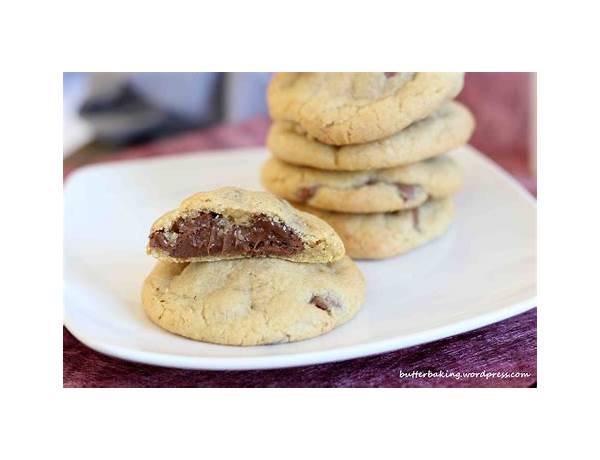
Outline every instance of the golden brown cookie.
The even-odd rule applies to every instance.
[[[391,136],[417,121],[425,118],[434,112],[445,102],[455,97],[463,87],[463,73],[438,73],[376,72],[372,73],[281,73],[274,76],[268,88],[268,104],[272,118],[296,123],[307,133],[321,142],[333,145],[344,145],[370,142]]]
[[[462,174],[457,164],[447,156],[439,156],[428,160],[408,165],[385,169],[349,172],[345,171],[328,171],[289,164],[272,157],[263,165],[261,177],[264,188],[288,200],[304,203],[314,208],[339,212],[354,213],[381,213],[413,208],[422,204],[430,198],[442,198],[450,196],[458,191],[462,184]]]
[[[348,255],[356,259],[381,259],[399,255],[424,244],[444,234],[452,221],[454,213],[451,199],[447,198],[439,200],[431,200],[416,208],[392,213],[366,214],[357,214],[337,213],[319,210],[298,205],[302,209],[315,214],[330,224],[342,238]]]
[[[208,192],[198,193],[184,200],[178,208],[163,215],[151,227],[147,249],[148,253],[162,260],[174,262],[192,262],[255,257],[275,257],[298,262],[325,263],[340,259],[344,254],[343,243],[329,225],[313,215],[299,212],[287,202],[269,193],[243,190],[235,187],[227,187]]]
[[[276,122],[272,125],[267,138],[267,146],[274,156],[289,163],[322,169],[354,171],[387,168],[413,163],[441,154],[467,143],[475,127],[474,118],[468,109],[460,103],[454,101],[446,104],[432,115],[424,120],[415,123],[398,133],[387,138],[369,143],[337,147],[319,142],[304,134],[298,133],[293,124],[280,122]]]
[[[291,342],[311,338],[325,333],[351,319],[357,312],[364,300],[364,279],[354,262],[348,256],[328,264],[311,264],[295,263],[278,259],[246,259],[180,264],[159,261],[144,283],[142,293],[142,302],[147,315],[157,325],[173,333],[196,340],[227,345],[256,345]]]

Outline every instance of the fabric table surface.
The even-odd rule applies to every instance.
[[[530,387],[536,385],[537,321],[536,308],[520,315],[480,329],[434,342],[380,355],[333,363],[285,369],[246,371],[203,371],[172,369],[129,362],[103,355],[92,350],[81,343],[64,328],[63,333],[63,387],[439,387]],[[188,133],[140,147],[131,148],[111,156],[109,161],[149,157],[187,152],[263,145],[269,122],[267,118],[259,117],[242,123],[218,126],[205,131]],[[491,156],[535,195],[535,181],[529,176],[526,158],[520,151],[513,155]],[[64,173],[65,179],[72,170],[65,168]],[[485,146],[472,143],[484,151]]]

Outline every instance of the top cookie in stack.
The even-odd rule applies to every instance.
[[[275,75],[268,89],[269,110],[274,120],[266,143],[274,156],[263,166],[262,181],[266,188],[330,223],[342,238],[349,256],[366,259],[385,258],[405,252],[442,234],[449,226],[453,213],[450,196],[457,192],[462,182],[461,171],[445,153],[466,143],[474,130],[474,120],[468,109],[452,99],[462,90],[463,73],[389,73],[283,73]]]

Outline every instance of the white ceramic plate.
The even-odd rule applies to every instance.
[[[163,331],[146,318],[140,303],[140,286],[155,261],[144,252],[148,231],[154,219],[192,193],[229,185],[259,190],[259,169],[267,154],[263,148],[197,154],[147,160],[122,162],[84,168],[74,173],[65,184],[64,274],[65,278],[65,326],[83,343],[100,352],[128,360],[165,366],[199,369],[251,369],[284,367],[335,361],[381,353],[435,340],[474,329],[518,314],[535,306],[536,284],[536,203],[512,178],[472,148],[466,147],[451,153],[465,170],[465,187],[456,198],[457,217],[448,233],[440,239],[405,255],[387,260],[359,263],[367,284],[366,303],[352,321],[320,337],[296,343],[253,347],[230,347],[196,342]]]

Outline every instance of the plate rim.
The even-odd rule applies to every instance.
[[[65,316],[64,325],[71,334],[86,346],[102,354],[132,362],[172,368],[194,370],[256,370],[277,369],[330,363],[382,354],[432,342],[482,328],[536,308],[536,296],[503,308],[447,325],[445,325],[397,338],[386,339],[365,344],[360,344],[321,351],[292,353],[269,356],[241,357],[223,357],[185,356],[174,354],[144,351],[98,342],[79,332]]]
[[[253,370],[287,368],[309,365],[315,365],[377,355],[439,340],[481,328],[537,308],[537,295],[497,309],[449,324],[439,326],[399,337],[317,351],[279,354],[268,356],[229,357],[189,356],[167,353],[147,351],[101,342],[89,337],[76,326],[69,316],[65,298],[63,316],[63,324],[72,335],[86,346],[102,354],[132,362],[172,368],[196,370]],[[252,150],[265,151],[264,145],[231,149],[199,151],[151,158],[121,160],[83,166],[75,170],[66,178],[63,188],[63,200],[74,179],[98,169],[145,163],[149,160],[175,160],[183,158],[192,158],[196,155],[208,156],[224,153],[248,153]],[[466,145],[454,150],[461,150],[480,161],[504,179],[507,184],[537,212],[537,201],[516,179],[490,158],[472,146]],[[247,347],[236,347],[242,349]]]

